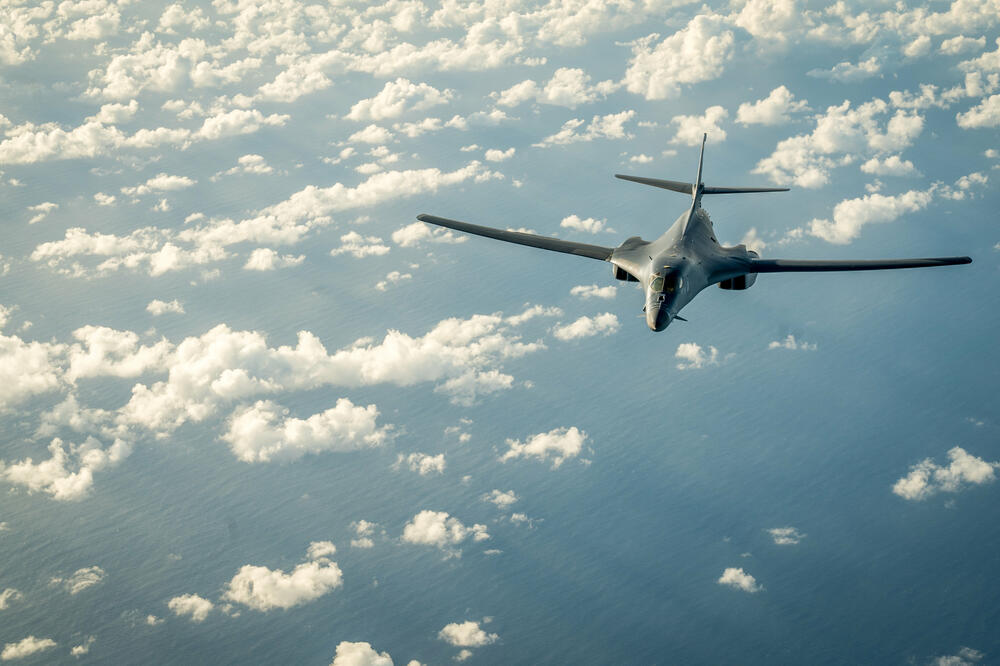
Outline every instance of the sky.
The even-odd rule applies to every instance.
[[[285,663],[355,665],[478,663],[804,663],[989,664],[998,660],[1000,396],[1000,272],[1000,5],[996,1],[825,3],[773,0],[703,4],[674,0],[313,3],[284,0],[0,2],[0,660],[18,663]],[[691,181],[704,132],[707,185],[792,188],[788,193],[706,198],[720,242],[746,245],[766,258],[878,258],[971,255],[971,266],[854,274],[762,275],[748,291],[707,290],[662,334],[645,327],[641,291],[596,261],[465,236],[415,221],[420,212],[614,248],[630,236],[656,239],[689,204],[682,196],[613,179],[615,173]]]

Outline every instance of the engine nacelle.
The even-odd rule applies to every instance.
[[[730,290],[744,290],[753,285],[757,276],[756,272],[747,274],[721,281],[718,284],[721,289]],[[751,249],[746,252],[752,258],[759,258],[759,254]]]
[[[721,289],[732,290],[744,290],[753,285],[756,279],[757,275],[756,273],[751,273],[721,281],[718,284]]]
[[[613,275],[616,280],[626,281],[631,282],[638,282],[638,279],[633,276],[622,268],[616,265],[612,265],[613,269]]]

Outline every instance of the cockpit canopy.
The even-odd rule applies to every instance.
[[[673,293],[683,286],[683,280],[680,269],[672,269],[666,265],[661,272],[654,273],[650,282],[650,290],[657,293]]]

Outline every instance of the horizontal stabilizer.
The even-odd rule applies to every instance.
[[[615,177],[620,179],[661,188],[690,195],[692,194],[692,183],[641,177],[619,174],[615,174]]]
[[[669,190],[685,194],[692,195],[692,183],[634,176],[615,174],[616,178]],[[747,188],[702,186],[702,194],[725,194],[748,193],[777,192],[789,191],[789,188]]]
[[[423,222],[433,224],[463,232],[473,234],[507,242],[606,261],[611,257],[614,248],[593,245],[563,240],[555,238],[482,226],[426,214],[420,214],[416,218]]]
[[[969,264],[972,260],[967,255],[957,257],[948,257],[872,260],[799,260],[777,259],[750,259],[750,272],[759,273],[800,272],[850,271],[895,269],[946,266],[950,265]]]
[[[743,188],[721,187],[714,187],[704,186],[702,194],[724,194],[747,193],[780,192],[789,191],[789,188]]]

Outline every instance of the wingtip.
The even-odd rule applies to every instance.
[[[425,214],[421,213],[423,214],[418,214],[416,217],[417,220],[422,221],[426,221],[426,219],[430,217],[428,214]]]

